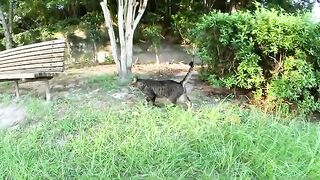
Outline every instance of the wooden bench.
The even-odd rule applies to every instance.
[[[19,91],[19,81],[37,81],[41,80],[45,82],[46,86],[46,98],[49,102],[50,98],[50,87],[49,80],[60,73],[64,71],[64,54],[66,45],[64,40],[53,40],[45,42],[22,46],[0,52],[0,81],[15,81],[15,90],[17,98],[21,97],[20,96]]]

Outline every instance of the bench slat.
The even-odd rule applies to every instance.
[[[28,54],[34,52],[49,50],[52,50],[61,48],[65,48],[65,44],[59,44],[57,45],[43,46],[32,49],[23,49],[25,50],[11,52],[4,55],[0,55],[0,60],[4,60],[9,58],[9,60],[11,56],[18,55],[23,55]]]
[[[13,64],[17,63],[18,64],[20,62],[28,62],[32,63],[32,61],[42,60],[45,59],[62,58],[62,62],[64,58],[64,52],[59,52],[61,53],[50,54],[46,54],[34,56],[23,57],[14,59],[7,61],[0,61],[0,67],[2,67],[1,65]]]
[[[61,72],[49,72],[47,73],[23,73],[17,74],[19,73],[13,74],[4,74],[0,73],[0,81],[3,80],[13,80],[26,79],[43,78],[47,77],[50,78],[55,76],[59,74]]]
[[[31,48],[26,49],[22,49],[18,51],[13,51],[0,55],[0,58],[4,58],[10,56],[18,54],[23,54],[36,51],[40,51],[50,49],[63,48],[65,47],[65,43],[61,43],[63,44],[54,44],[42,46]],[[7,50],[4,51],[6,51],[13,50],[11,49]],[[13,49],[15,49],[14,47]]]
[[[53,77],[61,73],[62,72],[38,72],[40,73],[36,73],[35,76],[38,77]]]
[[[48,63],[53,62],[63,62],[64,58],[63,57],[59,57],[57,58],[53,58],[37,59],[28,61],[12,62],[14,63],[2,64],[0,62],[0,73],[2,69],[2,68],[11,67],[19,67],[23,65],[38,64]]]
[[[6,57],[1,58],[0,56],[0,62],[4,63],[9,62],[15,61],[16,59],[21,58],[34,56],[47,55],[52,54],[53,56],[58,53],[63,53],[65,50],[65,48],[56,48],[54,49],[44,50],[31,52],[22,54],[18,54]]]
[[[44,68],[33,68],[21,70],[16,70],[4,71],[0,72],[0,74],[12,74],[19,73],[17,74],[21,73],[19,74],[28,73],[37,73],[44,72],[42,73],[49,72],[63,72],[64,68],[65,67],[48,67]]]
[[[0,57],[4,57],[2,56],[13,52],[18,52],[22,50],[36,48],[34,47],[48,46],[58,44],[64,44],[65,46],[65,41],[63,40],[54,40],[50,41],[43,42],[27,45],[26,45],[15,48],[3,51],[0,52]]]
[[[24,73],[20,74],[22,73],[18,74],[19,73],[15,74],[4,74],[0,73],[0,79],[8,79],[13,80],[17,79],[30,78],[35,78],[35,73]]]
[[[61,67],[59,66],[63,67],[64,63],[62,62],[56,62],[52,63],[48,63],[34,64],[30,64],[18,66],[5,67],[0,69],[0,73],[1,72],[16,70],[20,70],[22,71],[27,69],[38,68],[55,67]]]

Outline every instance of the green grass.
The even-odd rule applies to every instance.
[[[88,87],[99,87],[105,89],[103,90],[107,90],[116,89],[118,85],[119,85],[117,80],[117,76],[103,75],[97,75],[90,77],[87,81],[87,83],[86,83]]]
[[[7,88],[11,87],[11,83],[6,81],[4,82],[0,82],[0,88]],[[12,82],[12,84],[13,84],[13,83]]]
[[[289,178],[300,179],[316,179],[320,178],[319,134],[320,128],[318,124],[307,123],[300,120],[284,120],[277,117],[265,114],[253,109],[245,110],[229,104],[221,104],[215,107],[205,106],[192,112],[176,107],[152,108],[138,103],[132,107],[122,105],[112,108],[94,108],[94,101],[81,102],[81,100],[64,99],[51,103],[32,98],[27,98],[21,103],[28,108],[29,114],[27,121],[17,129],[13,130],[0,131],[0,178],[9,179],[60,179],[125,178],[140,179],[144,178],[173,179],[197,178],[204,179],[285,179]],[[9,98],[1,97],[2,102]]]

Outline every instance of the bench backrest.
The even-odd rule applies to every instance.
[[[46,72],[58,73],[64,71],[64,54],[66,45],[64,40],[54,40],[22,46],[15,48],[3,51],[0,52],[0,73],[6,73],[10,74],[19,73],[48,73]]]

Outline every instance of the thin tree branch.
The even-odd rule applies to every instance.
[[[135,30],[142,17],[147,6],[147,4],[148,0],[143,0],[143,4],[140,3],[138,14],[136,18],[134,19],[133,26],[133,31]]]
[[[139,2],[135,2],[135,4],[133,10],[133,14],[132,19],[133,17],[132,22],[134,22],[134,18],[136,17],[137,12],[137,8],[139,4]]]
[[[128,1],[130,0],[125,0],[125,3],[123,8],[124,10],[124,15],[123,19],[125,19],[127,17],[128,13]]]
[[[118,0],[118,29],[119,33],[120,45],[123,46],[125,41],[124,36],[125,27],[123,26],[125,25],[124,20],[124,11],[123,0]],[[121,46],[121,50],[122,52],[122,48]]]
[[[133,35],[132,28],[132,23],[133,18],[132,18],[134,14],[133,13],[133,8],[135,0],[129,0],[129,3],[127,9],[128,13],[126,17],[126,37],[127,39],[131,32]]]

